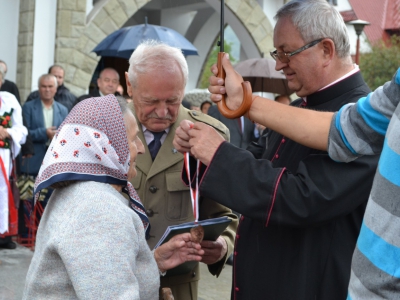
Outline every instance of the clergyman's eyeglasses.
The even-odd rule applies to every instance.
[[[309,48],[314,46],[326,38],[320,38],[322,39],[315,40],[294,51],[289,53],[290,52],[279,52],[276,50],[272,52],[270,52],[270,54],[275,61],[278,59],[283,63],[288,63],[290,62],[289,58]]]

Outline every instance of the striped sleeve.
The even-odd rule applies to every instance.
[[[347,105],[334,115],[330,129],[329,154],[333,159],[341,161],[350,161],[361,155],[381,153],[377,170],[352,261],[352,267],[347,300],[370,299],[399,299],[400,287],[400,157],[400,68],[391,81],[376,90],[353,105]]]
[[[385,138],[381,155],[364,218],[357,244],[353,257],[348,299],[399,299],[400,287],[400,176],[400,107],[399,104],[390,121]]]
[[[332,120],[329,136],[328,151],[331,158],[337,161],[349,162],[362,155],[371,155],[380,153],[383,146],[384,137],[388,127],[391,118],[400,100],[400,67],[391,81],[380,87],[366,97],[361,98],[356,104],[349,104],[342,107],[340,111],[335,114]]]

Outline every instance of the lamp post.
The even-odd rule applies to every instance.
[[[348,24],[350,24],[354,26],[356,32],[357,38],[356,53],[355,62],[358,66],[359,62],[359,54],[360,40],[360,36],[363,30],[366,25],[370,25],[370,23],[366,21],[357,19],[359,20],[356,20],[348,22]]]

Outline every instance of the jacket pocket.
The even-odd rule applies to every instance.
[[[167,197],[166,214],[168,219],[175,220],[179,220],[183,221],[187,219],[191,210],[191,203],[189,191],[189,187],[184,185],[181,179],[181,171],[176,171],[174,172],[166,173],[166,177]]]

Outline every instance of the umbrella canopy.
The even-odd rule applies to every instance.
[[[273,59],[261,58],[254,58],[237,63],[234,68],[237,72],[243,77],[244,81],[249,81],[251,84],[253,92],[267,92],[279,94],[284,95],[289,95],[295,92],[288,87],[288,82],[283,73],[279,72],[275,70],[275,62]]]
[[[184,37],[179,33],[172,29],[166,27],[148,24],[143,24],[133,26],[124,27],[112,33],[96,46],[93,50],[98,56],[118,57],[128,59],[139,44],[147,39],[159,41],[174,47],[180,48],[185,56],[192,55],[198,55],[197,49]]]

